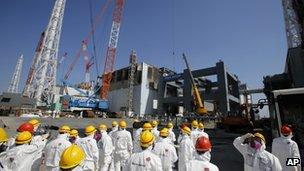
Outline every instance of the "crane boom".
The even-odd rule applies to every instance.
[[[84,42],[88,43],[90,40],[92,38],[97,26],[100,24],[101,20],[109,5],[112,0],[107,0],[106,2],[101,8],[99,12],[94,18],[94,19],[91,30],[90,31],[87,35],[85,39],[82,41],[81,48],[78,50],[74,59],[70,65],[64,77],[64,80],[67,80],[70,76],[73,70],[73,69],[83,53],[83,42]]]
[[[192,85],[193,91],[193,96],[195,105],[197,108],[197,113],[200,114],[205,114],[207,113],[207,109],[205,109],[203,101],[199,93],[199,91],[195,83],[193,75],[188,62],[185,54],[183,52],[183,58],[185,62],[187,68],[190,76],[190,80]]]
[[[114,70],[114,66],[116,54],[116,49],[118,41],[120,29],[122,14],[123,10],[124,0],[116,0],[113,15],[113,20],[111,29],[109,42],[106,54],[105,61],[104,69],[102,77],[102,87],[100,92],[100,96],[103,100],[107,98],[110,87],[110,83],[112,78],[112,73]]]

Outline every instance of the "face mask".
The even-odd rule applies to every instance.
[[[285,137],[291,139],[293,136],[292,132],[291,134],[287,135],[282,135]]]
[[[94,135],[94,139],[98,142],[101,138],[101,134],[95,133]]]
[[[250,143],[251,148],[255,148],[253,149],[258,150],[261,148],[262,144],[258,141],[255,140],[251,142]]]
[[[75,143],[76,139],[76,137],[70,137],[69,140],[71,143]]]

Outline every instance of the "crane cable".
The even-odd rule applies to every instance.
[[[172,0],[172,4],[173,2],[172,7],[173,7],[172,12],[172,49],[173,65],[173,70],[174,72],[176,68],[175,67],[176,62],[175,57],[176,59],[175,54],[175,0]]]
[[[95,61],[94,60],[96,71],[97,77],[99,72],[98,66],[97,55],[96,47],[95,38],[95,33],[94,26],[93,17],[92,2],[93,1],[89,0],[89,4],[90,16],[90,22],[92,35],[93,51],[93,57]]]

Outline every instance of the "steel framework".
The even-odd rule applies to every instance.
[[[54,94],[54,90],[56,83],[57,62],[59,43],[61,32],[62,23],[63,19],[66,0],[56,0],[49,22],[47,27],[45,31],[42,35],[40,40],[31,66],[26,84],[24,91],[24,95],[28,96],[37,100],[37,106],[44,106],[50,104],[53,100]]]
[[[106,54],[105,60],[104,71],[102,77],[102,87],[100,93],[100,97],[103,99],[107,99],[108,93],[110,88],[110,84],[112,77],[112,73],[114,70],[114,66],[116,53],[116,49],[118,41],[120,29],[122,14],[123,10],[124,0],[116,0],[113,15],[113,19],[110,36],[109,42]]]
[[[15,68],[12,78],[11,82],[8,89],[8,92],[12,93],[16,93],[18,92],[18,88],[20,79],[21,72],[22,70],[23,58],[23,54],[21,54],[21,55],[17,61],[17,63],[15,67]]]
[[[133,99],[134,85],[134,81],[135,77],[134,79],[135,74],[137,61],[136,53],[133,49],[131,52],[130,59],[129,64],[130,62],[129,71],[129,80],[128,85],[129,83],[128,99],[128,112],[132,112],[133,110]]]
[[[112,0],[107,0],[103,6],[101,8],[97,15],[95,16],[93,21],[91,21],[91,29],[90,31],[82,42],[81,47],[77,52],[75,57],[72,62],[68,68],[67,72],[65,73],[64,80],[65,81],[69,78],[76,64],[80,58],[83,54],[83,42],[86,42],[87,45],[91,39],[91,38],[94,39],[94,34],[97,27],[100,24],[103,17],[106,11]],[[96,59],[95,53],[94,56]],[[91,11],[91,6],[90,9]],[[94,46],[93,47],[94,49]]]
[[[297,14],[294,8],[294,0],[282,0],[283,11],[284,13],[285,27],[286,31],[288,48],[294,48],[300,46],[302,42],[301,37],[301,31],[302,31],[300,26]]]

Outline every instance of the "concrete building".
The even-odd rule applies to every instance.
[[[144,114],[151,114],[156,112],[156,109],[153,109],[153,104],[156,105],[158,98],[158,91],[157,91],[159,79],[159,69],[151,65],[145,63],[137,64],[135,75],[134,87],[133,98],[133,110],[135,115],[144,116]],[[108,96],[109,104],[109,110],[112,112],[126,112],[128,103],[128,93],[129,85],[128,87],[129,66],[115,71],[112,78],[110,91]]]
[[[133,111],[140,116],[144,116],[144,114],[155,114],[164,115],[164,113],[170,114],[174,114],[194,111],[194,107],[192,93],[192,87],[187,69],[180,74],[166,68],[158,68],[145,63],[137,64],[137,68],[135,74],[135,83],[133,95]],[[220,61],[213,67],[202,69],[192,71],[195,81],[198,83],[199,89],[205,102],[205,107],[210,111],[216,110],[224,115],[237,115],[240,109],[239,88],[239,84],[240,82],[236,76],[228,71],[224,65],[224,62]],[[129,66],[115,71],[113,74],[110,91],[108,96],[110,112],[127,112],[128,97],[129,83],[128,85]]]
[[[14,115],[19,115],[21,111],[21,110],[25,110],[30,109],[28,110],[35,108],[35,100],[27,97],[22,96],[22,94],[20,93],[9,93],[5,92],[1,95],[0,96],[0,114],[5,115],[13,114]]]

